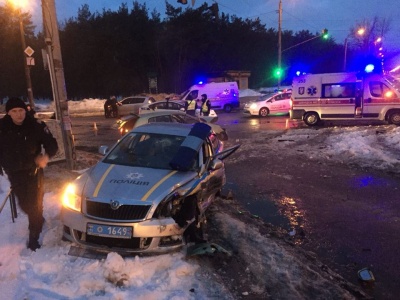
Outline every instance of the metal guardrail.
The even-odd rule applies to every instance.
[[[1,213],[7,202],[8,199],[10,201],[11,215],[11,216],[13,223],[15,222],[15,218],[17,218],[17,210],[15,198],[15,194],[13,193],[12,189],[10,189],[0,206],[0,213]]]

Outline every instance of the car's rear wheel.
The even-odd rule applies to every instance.
[[[317,125],[320,120],[319,115],[315,112],[310,112],[306,113],[303,120],[304,120],[305,124],[307,124],[309,126],[313,126]]]
[[[263,117],[267,117],[269,113],[269,112],[268,108],[264,107],[262,108],[261,108],[259,112],[259,116]]]
[[[389,117],[389,123],[392,124],[399,126],[400,124],[400,112],[398,111],[391,113]]]

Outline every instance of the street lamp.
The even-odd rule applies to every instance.
[[[25,33],[22,15],[21,7],[25,4],[24,1],[12,0],[14,1],[10,1],[17,9],[19,20],[21,38],[22,52],[24,64],[27,89],[29,103],[32,108],[34,108],[34,104],[33,93],[31,78],[30,73],[30,68],[28,64],[28,60],[31,61],[31,58],[26,56],[26,51],[28,50],[27,45],[26,47]],[[33,51],[30,47],[29,50]]]
[[[343,72],[346,72],[347,66],[347,56],[348,40],[351,35],[350,33],[345,39],[344,44],[344,55],[343,68]],[[365,33],[365,29],[363,28],[359,28],[356,33],[361,36]]]

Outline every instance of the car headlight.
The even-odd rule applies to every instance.
[[[160,203],[156,209],[154,215],[153,213],[153,217],[158,218],[174,217],[180,209],[181,205],[181,201],[184,200],[176,193],[165,199]]]
[[[76,194],[76,188],[74,184],[69,184],[66,188],[63,195],[62,202],[64,207],[80,212],[81,212],[81,198],[80,196]]]
[[[256,109],[257,108],[257,104],[256,103],[253,103],[250,105],[250,109]]]

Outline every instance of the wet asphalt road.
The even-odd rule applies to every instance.
[[[234,163],[226,160],[228,185],[225,187],[232,190],[235,198],[241,203],[244,209],[268,222],[294,233],[293,239],[299,246],[316,253],[319,259],[350,282],[360,285],[374,299],[398,299],[400,294],[400,261],[397,254],[400,247],[400,199],[399,195],[400,178],[387,173],[369,171],[339,163],[328,161],[315,162],[307,159],[305,155],[293,156],[286,156],[284,152],[270,154],[270,159],[251,157],[244,162]],[[239,114],[233,115],[219,114],[219,123],[228,129],[229,143],[234,143],[260,130],[296,130],[305,126],[301,123],[292,121],[285,117],[260,118],[256,117],[244,117]],[[368,266],[376,278],[375,284],[365,284],[358,281],[357,271]]]
[[[397,255],[400,244],[400,202],[399,196],[400,178],[381,172],[372,172],[332,162],[310,162],[303,156],[289,157],[282,153],[271,153],[271,159],[253,157],[237,163],[226,161],[227,181],[225,192],[232,190],[235,200],[241,203],[243,209],[261,218],[265,221],[295,234],[293,238],[298,246],[315,253],[320,260],[347,280],[362,287],[370,295],[376,299],[397,299],[400,294],[400,261]],[[226,145],[234,144],[261,130],[293,130],[304,127],[302,123],[290,120],[286,117],[271,117],[267,118],[245,117],[238,111],[229,114],[221,112],[217,123],[228,129],[229,140]],[[77,149],[95,151],[99,145],[107,144],[111,145],[118,137],[117,131],[109,129],[115,120],[101,117],[72,118]],[[372,271],[376,279],[374,284],[366,285],[358,281],[357,271],[368,266]],[[94,122],[98,130],[94,131]]]

